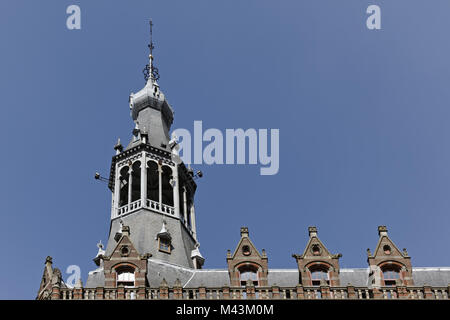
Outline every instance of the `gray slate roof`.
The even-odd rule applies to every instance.
[[[426,285],[447,287],[446,286],[450,285],[450,267],[440,267],[442,268],[436,267],[438,268],[413,268],[413,280],[415,286],[422,286]]]
[[[90,288],[103,287],[105,283],[105,281],[103,269],[96,269],[96,270],[89,272],[88,278],[86,282],[85,288]]]
[[[187,268],[150,258],[148,262],[147,280],[151,288],[158,288],[164,278],[171,288],[178,278],[183,288],[197,288],[202,286],[212,288],[220,288],[224,286],[230,286],[228,270],[224,269],[206,269],[198,270]],[[450,283],[450,266],[443,268],[413,268],[413,277],[415,286],[422,286],[427,285],[441,287],[447,287]],[[299,273],[297,269],[269,269],[268,278],[269,286],[276,285],[282,287],[295,287],[299,282]],[[340,277],[341,285],[345,286],[349,283],[356,287],[363,287],[368,285],[368,280],[369,268],[348,268],[340,270]],[[94,288],[100,286],[104,286],[104,276],[102,268],[90,272],[85,287],[88,288]]]

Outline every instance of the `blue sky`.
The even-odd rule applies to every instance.
[[[9,0],[0,2],[0,118],[2,182],[0,188],[3,251],[0,267],[0,298],[31,299],[36,296],[46,256],[51,254],[55,266],[64,271],[71,264],[80,265],[85,282],[88,271],[93,269],[98,239],[107,242],[111,195],[106,186],[92,178],[96,170],[107,176],[117,137],[128,142],[133,126],[128,107],[128,95],[144,87],[142,70],[146,63],[149,17],[154,21],[155,62],[161,74],[160,85],[175,110],[174,128],[193,129],[193,120],[202,120],[204,128],[280,128],[280,172],[274,176],[261,176],[257,165],[195,166],[205,174],[198,182],[196,201],[198,235],[207,268],[226,268],[226,249],[234,249],[239,239],[239,226],[248,225],[251,238],[258,248],[266,248],[271,268],[296,268],[292,253],[301,253],[307,241],[307,226],[316,225],[321,239],[333,253],[342,252],[341,267],[366,267],[366,248],[374,249],[378,239],[377,225],[387,225],[391,237],[400,248],[407,247],[414,266],[449,266],[450,156],[450,89],[450,43],[448,39],[450,2],[445,0],[427,1],[330,0],[278,1],[31,1]],[[371,31],[366,28],[366,8],[372,4],[380,5],[382,14],[382,30]],[[82,29],[71,31],[66,28],[66,7],[72,4],[80,5],[82,13]]]

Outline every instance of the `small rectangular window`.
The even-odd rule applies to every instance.
[[[159,250],[163,252],[170,253],[171,251],[171,245],[169,239],[159,238]]]

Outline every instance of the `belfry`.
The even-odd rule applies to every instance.
[[[224,254],[225,269],[203,269],[205,259],[200,252],[197,236],[194,197],[197,187],[194,179],[202,176],[201,171],[195,174],[191,168],[185,166],[178,153],[180,148],[175,137],[171,138],[170,133],[174,112],[158,84],[159,74],[153,60],[152,22],[150,22],[149,63],[144,70],[146,83],[143,89],[129,96],[129,105],[134,125],[131,141],[124,147],[119,140],[114,147],[109,179],[96,174],[97,179],[106,180],[112,193],[109,235],[106,248],[100,242],[93,261],[98,268],[89,272],[85,283],[80,279],[72,286],[64,282],[61,271],[53,266],[53,258],[47,257],[36,299],[97,300],[136,299],[450,299],[450,267],[414,268],[406,249],[400,250],[389,236],[387,226],[378,226],[378,243],[373,254],[367,249],[367,268],[340,268],[341,253],[332,253],[319,238],[316,226],[308,227],[309,238],[301,254],[292,254],[298,268],[286,269],[269,269],[269,255],[264,249],[259,250],[251,239],[248,227],[242,227],[235,249]],[[292,232],[298,232],[297,226],[288,226],[285,231],[290,227]]]
[[[159,75],[153,61],[153,43],[150,39],[150,47],[149,63],[144,71],[146,80],[146,86],[136,93],[131,93],[129,99],[131,116],[135,124],[131,141],[125,148],[118,142],[115,147],[116,153],[112,160],[109,182],[109,187],[112,192],[111,220],[110,233],[105,255],[110,255],[114,249],[123,225],[130,227],[130,240],[135,244],[137,251],[143,254],[152,253],[153,258],[186,267],[201,267],[201,263],[190,256],[198,247],[195,222],[194,196],[196,188],[193,172],[185,166],[178,155],[179,148],[175,139],[170,140],[169,133],[173,120],[173,111],[157,82]]]

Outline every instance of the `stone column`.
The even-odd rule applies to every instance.
[[[184,216],[184,224],[187,226],[188,219],[187,214],[188,216],[187,207],[187,200],[186,189],[183,185],[183,200]]]
[[[196,235],[196,227],[195,212],[195,208],[193,203],[190,209],[191,219],[191,228],[193,232],[193,237],[196,241],[197,240]]]
[[[129,205],[132,201],[132,173],[133,175],[132,163],[129,168],[129,172],[128,183],[128,203]]]
[[[158,162],[158,170],[159,188],[159,210],[161,210],[162,206],[162,167]]]
[[[142,207],[146,207],[147,193],[147,166],[146,155],[144,151],[143,154],[141,158],[141,196],[140,194],[141,201],[141,205]]]
[[[114,192],[112,192],[111,197],[111,221],[115,216],[115,211],[116,213],[114,201],[115,196]]]
[[[118,212],[120,197],[120,173],[119,168],[117,163],[116,166],[115,175],[114,194],[114,199],[113,201],[114,205],[113,205],[111,217],[112,219],[118,216]]]
[[[175,214],[176,217],[181,218],[180,213],[180,208],[179,193],[179,189],[178,185],[179,181],[178,172],[178,168],[176,164],[175,165],[172,172],[172,178],[173,182],[172,186],[173,192],[173,198]]]

